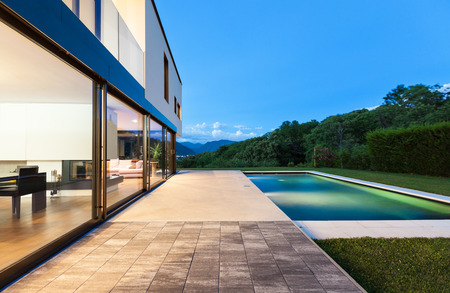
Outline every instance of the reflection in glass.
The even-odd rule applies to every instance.
[[[149,150],[150,154],[150,184],[153,185],[161,181],[164,177],[163,171],[164,165],[164,151],[165,147],[164,140],[164,134],[163,127],[158,123],[150,118],[150,146]]]
[[[1,270],[86,222],[92,219],[92,81],[67,65],[4,24],[0,22],[0,34],[2,38],[0,49],[0,135],[1,139],[0,150],[0,242],[0,270]]]
[[[142,191],[143,187],[143,115],[139,113],[112,96],[108,95],[107,100],[107,181],[107,205],[109,207],[135,193]]]
[[[166,172],[167,176],[171,175],[172,173],[172,133],[169,131],[167,131],[166,134]]]
[[[110,52],[128,71],[143,86],[144,78],[144,53],[127,24],[122,17],[116,7],[117,0],[63,0],[64,3],[75,13],[84,24],[105,46]],[[100,11],[96,11],[96,2],[99,2]]]
[[[143,52],[138,43],[131,32],[126,24],[120,15],[119,16],[119,57],[118,59],[123,66],[134,76],[139,83],[143,84],[144,75],[143,56]]]
[[[101,41],[110,52],[117,60],[119,57],[119,14],[115,6],[111,0],[101,0]]]

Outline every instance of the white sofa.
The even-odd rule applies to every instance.
[[[133,164],[132,160],[127,160],[111,159],[109,163],[108,173],[111,175],[119,175],[124,177],[125,178],[141,178],[143,175],[143,161],[141,160],[138,161],[134,163]]]

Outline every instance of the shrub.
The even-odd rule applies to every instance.
[[[294,162],[290,162],[286,165],[289,167],[294,167],[295,166]]]
[[[372,132],[367,135],[367,142],[372,166],[375,170],[380,171],[406,173],[413,173],[427,175],[450,176],[450,156],[448,152],[450,148],[450,122],[429,125],[419,126],[418,125],[407,128],[397,129],[379,130]]]
[[[335,154],[331,152],[331,151],[328,147],[324,146],[315,146],[314,151],[313,160],[317,163],[317,167],[335,167],[336,165],[337,158]]]

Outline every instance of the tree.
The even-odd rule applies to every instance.
[[[293,162],[296,164],[306,162],[306,137],[319,123],[315,120],[305,123],[300,124],[295,120],[291,122],[287,121],[283,122],[280,127],[269,134],[269,139],[273,141],[276,145],[277,151],[277,160],[281,166],[286,166],[289,162]]]
[[[407,127],[413,124],[417,124],[434,123],[446,121],[450,120],[450,111],[448,111],[448,99],[450,93],[440,91],[440,85],[428,86],[419,84],[407,87],[400,85],[387,94],[384,98],[384,107],[378,111],[385,110],[380,116],[383,122],[389,119],[388,127]]]
[[[431,86],[427,86],[420,84],[407,87],[400,85],[387,94],[384,98],[385,104],[390,105],[396,105],[402,108],[411,108],[416,106],[420,104],[427,105],[437,106],[441,106],[446,99],[448,94],[439,91],[440,85]]]
[[[319,123],[315,120],[305,123],[285,121],[275,130],[262,136],[219,148],[216,152],[203,154],[187,158],[180,162],[180,166],[191,167],[230,167],[263,166],[285,166],[290,162],[297,164],[311,161],[314,148],[320,145],[328,148],[331,153],[338,154],[338,161],[341,167],[350,168],[368,169],[371,164],[368,153],[366,137],[367,133],[379,129],[407,127],[413,124],[431,124],[450,120],[450,90],[443,90],[439,85],[428,86],[420,85],[407,86],[399,85],[384,97],[384,104],[371,111],[365,109],[357,110],[344,114],[330,116]]]

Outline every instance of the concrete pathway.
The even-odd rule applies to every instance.
[[[284,221],[290,221],[290,219],[268,198],[240,171],[180,171],[177,175],[171,178],[116,218],[114,221],[150,221],[154,220],[171,221]]]
[[[205,172],[184,172],[173,177],[118,216],[96,229],[44,264],[6,289],[5,292],[200,292],[359,292],[365,291],[358,285],[326,255],[258,189],[239,171],[209,171]]]
[[[433,238],[436,237],[445,237],[450,238],[450,220],[393,220],[389,221],[294,221],[309,237],[316,239],[343,238],[365,237],[400,238],[423,237]]]

